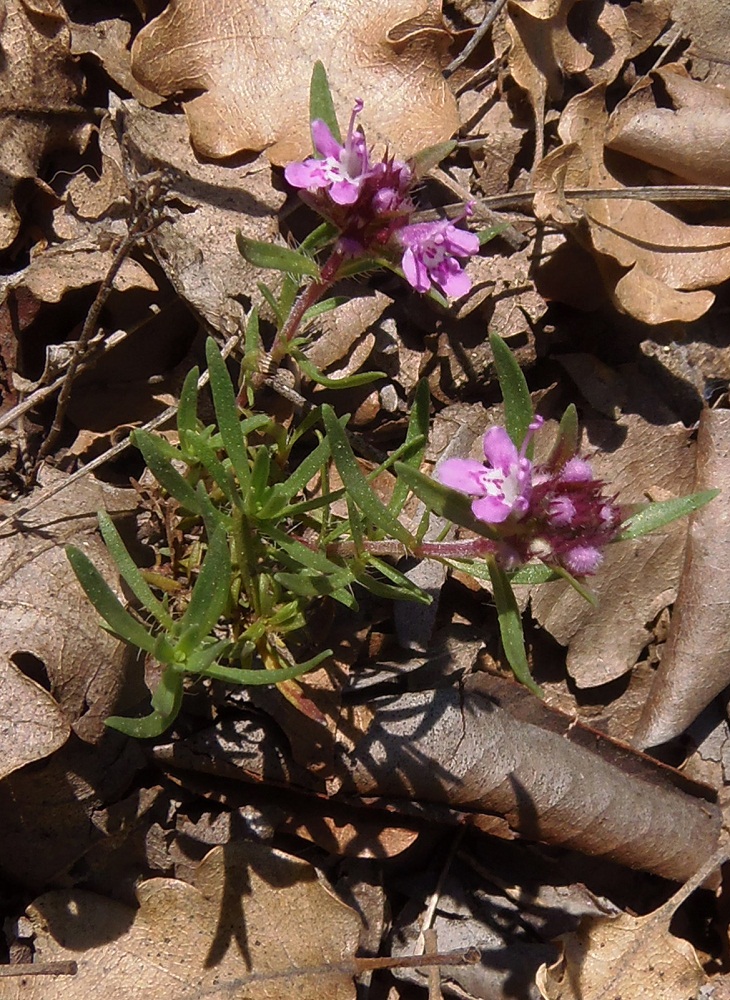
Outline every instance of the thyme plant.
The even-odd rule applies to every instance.
[[[176,444],[138,429],[131,435],[166,499],[186,546],[182,559],[170,551],[159,554],[166,574],[138,568],[108,514],[99,513],[100,532],[134,600],[126,607],[87,557],[72,545],[66,551],[77,578],[109,631],[156,661],[163,670],[147,716],[134,719],[111,717],[106,724],[135,737],[157,737],[180,712],[186,677],[209,678],[241,685],[275,684],[296,703],[299,691],[295,678],[327,662],[332,650],[316,647],[311,625],[324,601],[356,610],[359,590],[382,598],[427,603],[432,599],[397,568],[399,556],[434,559],[488,584],[494,596],[505,655],[518,679],[539,694],[530,674],[513,584],[566,579],[591,601],[582,579],[599,570],[604,546],[651,531],[709,502],[715,491],[650,505],[628,515],[578,454],[578,418],[572,405],[564,414],[549,460],[537,466],[531,459],[532,435],[540,428],[523,374],[505,343],[493,333],[490,339],[505,406],[505,428],[492,428],[484,440],[485,463],[465,458],[445,461],[433,477],[421,473],[429,426],[430,400],[425,380],[415,390],[405,441],[377,468],[366,475],[353,448],[345,417],[327,405],[298,410],[287,427],[259,408],[260,391],[286,357],[304,378],[342,389],[386,376],[370,372],[335,381],[320,374],[303,353],[315,318],[343,301],[329,293],[341,277],[382,266],[397,271],[417,292],[458,297],[468,291],[469,280],[461,264],[493,233],[473,234],[454,225],[471,214],[467,205],[458,220],[414,223],[414,186],[421,172],[452,148],[452,143],[405,163],[388,156],[374,163],[356,121],[362,103],[357,101],[345,141],[341,141],[323,66],[316,65],[312,82],[312,131],[316,156],[288,167],[284,176],[326,220],[296,250],[238,238],[239,249],[249,261],[284,273],[278,294],[259,286],[276,319],[276,335],[265,350],[255,308],[248,321],[239,383],[235,384],[213,339],[206,342],[206,357],[216,422],[208,426],[200,419],[198,368],[189,372],[180,394]],[[455,540],[424,541],[431,515],[439,515],[459,528]],[[373,490],[373,481],[387,469],[396,479],[387,504]],[[404,523],[401,511],[416,496],[426,511],[417,526]],[[342,485],[332,488],[334,469]]]

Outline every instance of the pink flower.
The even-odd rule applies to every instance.
[[[402,260],[403,271],[409,283],[419,292],[427,292],[433,284],[438,285],[447,296],[456,298],[465,294],[471,289],[471,281],[456,258],[466,258],[477,253],[479,249],[479,238],[474,234],[454,226],[454,221],[445,220],[427,223],[418,223],[402,227],[396,234],[397,241],[406,248]],[[467,206],[459,218],[463,218],[473,213],[471,207]]]
[[[364,103],[360,99],[355,103],[344,145],[339,144],[324,121],[317,119],[312,122],[311,129],[315,149],[322,158],[310,158],[302,162],[290,163],[285,170],[285,178],[292,186],[313,191],[326,189],[333,202],[339,205],[352,205],[357,201],[363,181],[369,176],[371,170],[365,138],[361,132],[355,130],[355,119],[362,109]]]
[[[603,548],[617,536],[621,521],[621,511],[614,499],[603,494],[604,483],[594,478],[589,462],[574,456],[558,466],[534,465],[525,455],[532,433],[543,424],[539,416],[531,424],[519,452],[503,428],[491,428],[484,437],[485,464],[469,459],[449,459],[436,469],[435,476],[443,484],[475,498],[472,503],[473,516],[497,528],[498,538],[489,543],[498,560],[511,570],[536,558],[550,565],[563,567],[577,577],[594,574],[603,560]]]
[[[435,471],[437,480],[451,488],[476,497],[472,504],[473,515],[480,520],[493,524],[501,523],[511,516],[518,520],[528,511],[532,485],[532,462],[526,458],[525,453],[533,432],[542,424],[542,418],[537,418],[531,425],[519,452],[503,427],[493,427],[484,435],[483,446],[487,465],[471,459],[448,459]]]

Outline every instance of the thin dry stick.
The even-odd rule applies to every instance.
[[[93,471],[124,452],[131,445],[131,436],[127,437],[115,445],[71,475],[65,480],[42,492],[42,494],[27,505],[19,510],[0,518],[0,527],[10,520],[15,523],[22,522],[22,518],[62,491],[80,480]],[[158,428],[174,417],[179,406],[175,404],[167,408],[156,417],[144,424],[140,429],[146,431],[150,431]],[[236,334],[227,341],[222,352],[222,357],[227,358],[240,339],[240,334]],[[199,389],[204,387],[209,381],[209,373],[206,369],[201,375],[197,384]]]
[[[617,189],[602,189],[586,188],[566,189],[561,193],[568,199],[597,199],[663,201],[730,201],[730,186],[716,186],[702,187],[691,185],[641,186]],[[517,207],[525,203],[530,203],[539,192],[532,190],[478,198],[477,203],[498,210],[504,208]]]
[[[159,194],[159,188],[150,184],[147,190],[147,203],[141,207],[135,221],[115,253],[109,269],[88,312],[79,336],[75,343],[58,399],[53,423],[39,450],[32,473],[34,477],[44,458],[49,454],[59,437],[70,398],[72,387],[80,366],[86,355],[91,338],[96,329],[101,312],[113,289],[113,283],[124,261],[137,243],[148,235],[162,221],[162,217],[152,218],[155,207],[155,201]]]
[[[0,977],[19,977],[50,975],[56,976],[63,975],[76,975],[78,970],[77,963],[73,961],[59,961],[61,962],[20,963],[0,966]]]
[[[445,75],[449,76],[465,62],[483,39],[506,4],[507,0],[493,0],[492,6],[486,14],[483,20],[462,52],[448,65],[444,71]]]

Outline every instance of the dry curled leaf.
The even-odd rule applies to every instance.
[[[115,571],[108,552],[96,534],[96,510],[103,507],[118,511],[134,509],[136,492],[108,487],[89,478],[49,500],[24,518],[22,514],[23,502],[14,505],[18,521],[7,522],[0,538],[0,610],[3,620],[0,654],[29,669],[46,680],[55,704],[34,700],[41,716],[15,718],[20,728],[10,732],[15,738],[49,726],[55,729],[58,712],[86,738],[94,740],[103,732],[103,719],[110,714],[123,679],[126,652],[123,644],[99,628],[99,617],[77,583],[62,546],[70,541],[84,549],[93,561],[113,575]]]
[[[3,4],[0,20],[0,47],[3,56],[0,71],[1,90],[0,107],[0,248],[6,248],[18,233],[20,217],[13,201],[14,190],[21,179],[34,178],[43,158],[55,149],[79,146],[88,130],[77,99],[79,88],[70,56],[70,36],[65,12],[61,3],[55,0],[36,10],[21,0],[8,0]]]
[[[563,191],[568,188],[595,188],[618,191],[627,186],[625,169],[621,179],[608,168],[604,155],[609,120],[602,87],[594,87],[570,100],[561,117],[558,131],[564,144],[544,158],[535,170],[535,210],[540,219],[551,219],[571,229],[575,237],[593,255],[615,307],[648,324],[695,320],[709,309],[716,296],[708,290],[730,277],[730,226],[692,225],[649,201],[617,198],[574,200],[568,205]]]
[[[708,185],[725,185],[730,183],[730,91],[691,79],[682,66],[673,65],[662,68],[653,75],[662,82],[664,93],[656,95],[649,83],[634,91],[617,108],[611,116],[607,147],[629,155],[663,170],[680,181]],[[671,99],[673,107],[665,107],[667,94]]]
[[[134,76],[147,87],[165,96],[193,90],[203,92],[184,103],[193,145],[204,157],[223,158],[245,150],[265,151],[272,162],[279,165],[311,153],[308,107],[308,90],[313,64],[320,59],[325,63],[340,120],[348,121],[355,98],[364,99],[365,107],[361,120],[370,141],[395,143],[400,156],[449,138],[459,126],[455,100],[442,75],[441,58],[450,41],[436,4],[427,8],[425,0],[394,0],[386,6],[376,0],[349,0],[336,4],[320,0],[277,0],[265,4],[244,0],[227,3],[225,18],[216,7],[197,0],[172,0],[166,10],[146,26],[135,39],[132,51]]]
[[[451,688],[408,693],[380,708],[367,734],[340,763],[341,793],[440,803],[469,813],[476,823],[482,816],[503,818],[500,835],[509,837],[511,830],[530,839],[566,847],[679,880],[687,878],[716,849],[721,819],[717,806],[671,786],[643,760],[634,754],[617,763],[602,755],[600,746],[575,745],[568,737],[571,721],[566,718],[562,734],[522,720],[493,700],[493,690],[485,674],[468,678],[462,690]]]
[[[322,1000],[344,1000],[355,997],[353,956],[358,944],[359,916],[319,883],[315,870],[306,863],[260,844],[241,842],[211,850],[197,868],[193,885],[169,878],[153,878],[138,886],[139,910],[84,890],[49,892],[37,899],[27,910],[35,932],[36,959],[46,962],[72,959],[78,963],[78,974],[63,982],[63,1000],[86,1000],[93,996],[120,998],[164,997],[168,1000],[233,1000],[242,996],[255,1000]],[[27,1000],[45,1000],[49,994],[41,976],[26,979],[9,997]]]
[[[684,568],[668,637],[657,673],[634,738],[635,744],[642,747],[658,745],[681,733],[720,692],[730,684],[730,639],[727,626],[730,600],[730,510],[727,497],[730,486],[730,410],[704,410],[701,416],[697,450],[697,468],[696,491],[721,487],[722,495],[694,514],[690,525]]]

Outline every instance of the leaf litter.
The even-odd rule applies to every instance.
[[[234,4],[223,19],[195,0],[175,0],[145,24],[136,9],[83,18],[59,3],[8,3],[2,23],[6,121],[0,381],[3,389],[3,602],[0,851],[8,957],[25,972],[58,966],[67,975],[12,977],[10,996],[112,996],[353,995],[358,953],[393,956],[392,964],[422,954],[427,940],[460,956],[442,967],[443,982],[469,996],[602,997],[619,988],[650,999],[698,994],[721,953],[704,929],[713,918],[726,934],[722,882],[691,897],[681,937],[669,932],[668,882],[686,881],[717,847],[725,797],[723,769],[704,767],[689,743],[675,742],[658,754],[712,784],[703,785],[625,745],[650,746],[683,733],[728,681],[721,654],[723,501],[652,536],[615,546],[595,584],[597,610],[562,583],[523,591],[532,669],[547,693],[547,706],[499,676],[502,659],[489,587],[423,562],[423,579],[440,599],[419,619],[374,598],[313,626],[340,640],[334,666],[300,681],[299,710],[273,690],[252,696],[214,683],[190,688],[179,729],[149,746],[106,731],[103,718],[143,699],[141,664],[101,629],[71,575],[60,546],[72,540],[105,566],[93,515],[99,507],[116,514],[151,565],[163,506],[148,484],[129,490],[141,471],[127,449],[107,464],[104,484],[68,476],[102,441],[112,443],[178,398],[183,376],[201,359],[202,329],[236,337],[256,296],[260,272],[236,253],[235,232],[283,247],[296,241],[305,223],[284,192],[279,166],[310,154],[307,99],[312,63],[325,58],[341,121],[361,97],[367,134],[399,157],[458,133],[463,145],[422,183],[438,203],[475,197],[480,224],[505,227],[468,266],[474,292],[451,313],[406,293],[398,278],[361,279],[348,306],[323,316],[307,350],[311,361],[333,379],[377,369],[389,379],[347,393],[366,473],[399,442],[418,377],[427,377],[436,410],[425,466],[431,470],[450,441],[475,440],[501,420],[486,325],[508,339],[547,417],[577,401],[592,464],[626,504],[681,495],[699,485],[722,486],[728,343],[720,318],[726,306],[729,244],[725,208],[702,193],[726,182],[727,78],[720,51],[725,23],[713,3],[509,0],[475,51],[450,77],[444,70],[486,11],[457,4]],[[156,224],[125,257],[37,491],[28,488],[32,457],[52,424],[53,380],[63,379],[73,343],[148,190],[157,190]],[[370,983],[374,996],[422,996],[426,973],[397,971]],[[695,200],[652,200],[651,188],[698,186]],[[295,386],[305,401],[338,401],[333,388]],[[382,914],[394,902],[399,916],[390,930]],[[563,935],[563,958],[553,965],[556,935]],[[631,966],[619,987],[611,970]],[[104,574],[123,595],[110,562]]]

